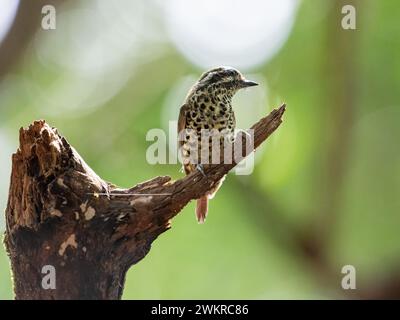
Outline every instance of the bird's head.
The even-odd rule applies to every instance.
[[[246,79],[238,70],[231,67],[219,67],[210,70],[204,73],[200,78],[197,83],[197,88],[202,90],[207,89],[210,93],[214,89],[225,89],[233,95],[237,90],[244,88],[258,85],[257,83]]]

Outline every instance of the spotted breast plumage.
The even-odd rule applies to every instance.
[[[178,121],[178,128],[180,151],[184,160],[183,165],[185,173],[188,174],[196,170],[203,172],[204,165],[212,163],[212,155],[214,147],[213,143],[211,143],[212,133],[220,133],[219,140],[221,144],[225,138],[233,138],[236,124],[234,112],[232,106],[232,98],[239,89],[257,85],[257,83],[245,79],[239,71],[230,67],[218,67],[205,72],[189,91],[184,104],[181,108]],[[221,185],[223,180],[222,178],[213,188],[210,192],[197,200],[196,212],[196,216],[199,223],[203,223],[207,215],[208,207],[208,200],[212,198]],[[201,148],[209,148],[207,159],[201,158],[200,152]],[[193,151],[197,151],[197,155],[193,158]]]

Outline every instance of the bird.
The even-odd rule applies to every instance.
[[[235,93],[241,89],[258,85],[255,81],[247,80],[236,68],[223,66],[214,68],[203,73],[195,84],[190,89],[185,99],[183,104],[180,108],[177,128],[178,130],[178,142],[179,148],[183,161],[183,169],[186,175],[198,170],[204,175],[204,166],[211,163],[212,151],[215,146],[211,143],[211,135],[206,133],[212,132],[223,133],[223,138],[216,142],[221,144],[224,138],[234,139],[236,123],[234,111],[232,107],[232,99]],[[208,208],[208,201],[213,198],[220,187],[225,177],[225,175],[208,193],[198,199],[195,211],[198,223],[204,223],[207,216]],[[204,148],[209,150],[209,158],[203,164],[199,149]],[[202,139],[202,135],[207,137]]]

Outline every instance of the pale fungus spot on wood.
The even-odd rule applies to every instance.
[[[62,216],[62,212],[61,211],[57,209],[53,209],[50,213],[51,216],[56,216],[60,217]]]
[[[62,152],[61,151],[60,146],[60,144],[58,140],[55,140],[51,141],[49,145],[51,145],[49,146],[55,149],[54,151],[58,153]]]
[[[130,200],[130,205],[133,206],[142,206],[150,204],[153,198],[152,196],[141,196],[143,197],[139,197],[131,201]]]
[[[85,252],[87,251],[87,249],[84,245],[84,247],[82,247],[82,251]]]
[[[94,217],[96,212],[94,208],[90,206],[88,208],[87,205],[88,202],[87,201],[79,206],[85,218],[85,220],[90,220]]]
[[[150,189],[158,186],[160,185],[157,183],[153,183],[155,184],[148,184],[150,185],[146,186],[146,189]]]
[[[57,180],[57,184],[62,187],[64,188],[68,188],[67,187],[64,183],[64,182],[62,178],[58,178]]]
[[[95,215],[96,212],[94,208],[90,206],[89,206],[84,214],[85,215],[85,219],[87,220],[91,220]]]
[[[79,220],[80,216],[79,218],[79,213],[77,212],[75,212],[75,219],[78,220]]]
[[[122,213],[118,215],[117,220],[120,221],[127,215],[123,213]]]
[[[81,204],[80,207],[80,208],[83,214],[86,210],[87,204],[87,200],[86,202]]]
[[[68,246],[70,246],[76,249],[78,246],[78,245],[75,238],[75,234],[71,234],[60,246],[58,253],[61,256],[63,256]]]

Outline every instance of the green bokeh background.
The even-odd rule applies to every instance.
[[[189,204],[173,221],[171,230],[161,235],[153,244],[149,254],[128,272],[123,299],[290,299],[388,297],[400,297],[400,292],[391,288],[400,282],[400,197],[400,104],[400,26],[398,22],[399,2],[395,0],[335,1],[321,1],[307,0],[300,3],[291,33],[283,46],[272,59],[247,71],[267,78],[268,89],[261,86],[256,90],[268,90],[263,114],[285,101],[288,107],[282,125],[261,149],[254,172],[248,176],[229,175],[215,199],[211,200],[209,217],[204,225],[197,225],[194,218],[194,203]],[[45,88],[49,96],[75,75],[55,64],[38,59],[33,45],[28,46],[19,60],[0,80],[0,132],[7,146],[1,150],[1,179],[8,185],[11,152],[18,147],[18,129],[41,117],[57,128],[101,177],[118,185],[128,187],[157,175],[170,175],[174,178],[182,177],[178,165],[149,165],[144,155],[150,144],[145,138],[149,128],[164,128],[163,109],[172,86],[188,75],[198,76],[205,70],[190,63],[166,38],[155,50],[159,53],[150,61],[140,60],[132,68],[132,61],[127,59],[125,69],[132,70],[128,80],[110,99],[94,108],[83,110],[71,107],[71,111],[57,114],[46,109],[37,95],[36,87]],[[9,261],[4,249],[0,245],[0,299],[13,299]],[[343,4],[354,4],[357,9],[357,30],[343,30],[340,25],[342,15],[340,11]],[[357,273],[357,289],[351,292],[341,289],[341,267],[348,264],[355,266]],[[80,5],[75,1],[66,1],[58,13]],[[2,211],[6,206],[7,188],[3,188],[0,203]],[[250,112],[247,121],[255,122],[258,117]],[[26,81],[34,83],[33,89],[27,90]]]

